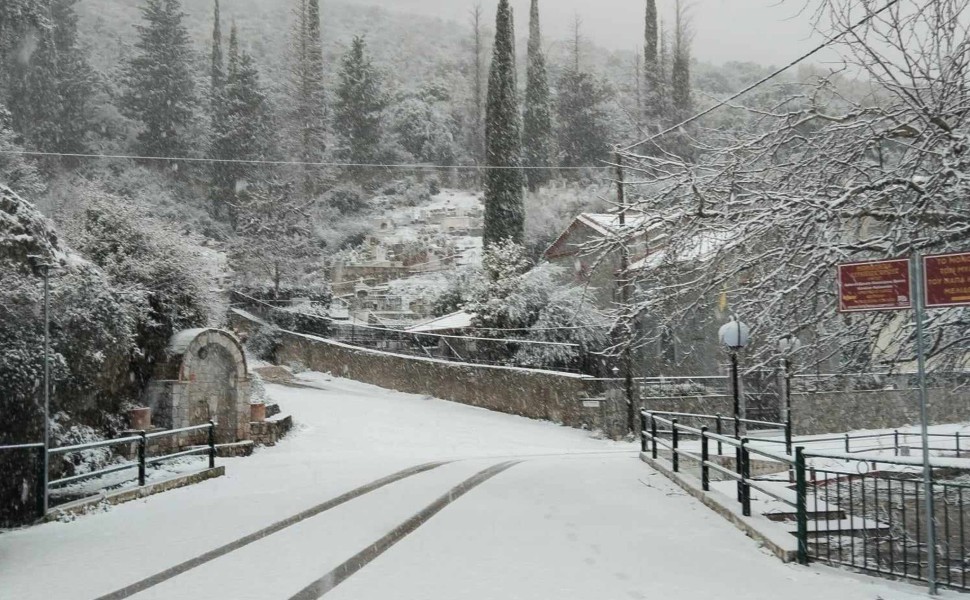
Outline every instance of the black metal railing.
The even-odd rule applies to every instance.
[[[805,441],[814,445],[829,444],[832,450],[837,449],[846,453],[858,453],[893,449],[894,456],[901,457],[906,449],[922,450],[921,432],[908,432],[895,430],[891,432],[870,434],[844,434],[840,436],[818,437],[807,438]],[[966,433],[959,431],[951,433],[928,433],[930,451],[944,454],[951,453],[958,459],[968,455],[967,438]]]
[[[679,419],[719,422],[722,426],[731,419],[686,413],[641,412],[641,451],[657,461],[661,447],[668,452],[673,472],[681,473],[685,458],[699,467],[702,490],[709,493],[713,474],[737,483],[737,498],[744,516],[751,516],[752,489],[792,509],[793,513],[767,516],[794,519],[798,562],[817,561],[885,577],[927,582],[957,590],[970,591],[968,583],[970,528],[970,497],[970,461],[946,457],[929,457],[932,503],[926,503],[922,447],[916,447],[921,456],[861,455],[862,449],[851,445],[888,437],[896,443],[867,449],[898,452],[905,434],[896,431],[886,434],[806,439],[806,443],[838,441],[848,444],[849,451],[837,452],[793,447],[789,433],[784,454],[750,444],[756,439],[712,433],[707,425],[693,427],[682,424]],[[752,476],[752,454],[779,464],[789,472],[789,479]],[[959,434],[932,434],[934,439],[953,439],[953,451],[960,446]],[[725,461],[724,448],[734,448],[733,461]],[[927,505],[932,505],[932,519],[927,519]],[[712,456],[712,444],[717,444],[717,456]],[[696,442],[688,448],[684,441]],[[932,561],[930,548],[936,549]]]
[[[790,423],[785,423],[729,416],[663,411],[644,411],[648,414],[660,417],[670,417],[677,418],[679,422],[688,421],[695,425],[706,426],[708,430],[720,436],[732,433],[735,440],[745,438],[751,441],[784,445],[786,454],[791,455],[793,442],[792,427]],[[747,435],[753,432],[763,431],[782,430],[784,439],[776,439]],[[722,454],[723,442],[718,442],[718,454]]]
[[[887,577],[928,582],[934,573],[937,585],[970,592],[968,584],[970,507],[970,468],[947,464],[946,459],[931,459],[932,520],[927,519],[927,507],[922,469],[923,458],[856,456],[847,453],[805,452],[807,458],[828,461],[846,468],[814,466],[808,470],[808,488],[811,495],[810,506],[817,515],[808,540],[809,559]],[[935,548],[935,568],[930,568],[929,549],[931,540]],[[817,507],[836,507],[836,511],[822,510]],[[932,531],[926,531],[932,521]]]
[[[207,453],[209,469],[214,468],[216,455],[215,432],[216,425],[214,421],[201,425],[149,433],[142,431],[135,435],[96,442],[53,448],[48,451],[50,456],[66,456],[100,448],[137,445],[135,459],[94,471],[72,475],[49,481],[48,485],[49,489],[125,471],[137,471],[138,486],[146,486],[147,470],[149,466],[185,456]],[[149,441],[165,438],[177,437],[200,431],[207,431],[206,444],[200,445],[176,452],[148,457]],[[108,487],[117,486],[120,482],[112,482]]]

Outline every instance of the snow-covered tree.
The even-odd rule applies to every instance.
[[[190,39],[183,21],[185,17],[179,0],[147,0],[141,8],[144,24],[135,26],[139,35],[134,54],[126,66],[124,81],[126,89],[121,99],[121,106],[125,114],[142,125],[142,130],[138,135],[141,152],[149,156],[162,157],[185,157],[191,149],[186,134],[194,114],[196,102]]]
[[[686,7],[681,0],[677,0],[675,8],[676,14],[673,51],[671,71],[671,101],[673,113],[671,116],[677,123],[691,115],[693,108],[693,101],[691,87],[691,36],[689,20]]]
[[[319,0],[296,0],[290,45],[288,98],[289,102],[288,120],[290,136],[296,158],[305,163],[321,162],[325,158],[327,129],[326,125],[327,103],[324,82],[324,67]],[[314,197],[320,190],[320,170],[316,167],[308,165],[302,168],[302,191],[306,199]]]
[[[604,105],[609,96],[605,88],[590,73],[568,70],[561,75],[558,86],[557,119],[558,126],[557,133],[559,152],[559,165],[565,167],[582,167],[599,165],[609,154],[609,128],[607,122],[607,115]]]
[[[437,100],[424,94],[420,94],[400,99],[389,107],[389,124],[397,144],[417,162],[447,166],[456,164],[460,149],[456,139],[457,124],[448,110],[448,102]]]
[[[85,137],[88,132],[88,112],[95,78],[77,42],[77,19],[73,9],[75,0],[49,0],[47,26],[37,30],[36,46],[32,52],[18,60],[10,61],[10,84],[5,91],[14,129],[20,133],[25,143],[31,150],[47,152],[79,153],[85,150]]]
[[[342,60],[335,93],[334,112],[334,130],[338,140],[337,155],[345,161],[356,164],[370,164],[379,162],[383,136],[383,113],[387,103],[379,75],[367,53],[367,46],[363,37],[357,36]],[[359,175],[364,171],[351,169]]]
[[[514,33],[511,10],[508,0],[500,0],[497,11],[495,40],[488,87],[488,95],[486,107],[486,165],[488,169],[485,174],[485,212],[484,239],[486,247],[507,240],[519,243],[523,241],[524,224],[523,189],[525,181],[522,171],[521,114],[517,96]]]
[[[237,198],[240,189],[245,187],[245,181],[258,179],[259,168],[252,164],[231,161],[254,161],[268,159],[274,145],[275,137],[272,132],[270,111],[255,62],[249,54],[239,48],[237,27],[231,28],[228,69],[216,111],[217,117],[214,125],[212,147],[213,157],[225,162],[216,162],[213,166],[212,194],[214,203],[214,213],[235,222]]]
[[[17,142],[17,137],[12,128],[12,116],[0,102],[0,150],[7,151],[0,154],[0,184],[6,185],[13,191],[28,197],[32,197],[43,191],[45,187],[42,179],[35,165],[27,160],[24,156],[16,153],[24,150]]]
[[[970,228],[968,135],[968,57],[967,0],[941,0],[925,11],[904,2],[879,13],[877,3],[827,0],[819,23],[830,22],[832,32],[847,31],[865,14],[870,19],[834,44],[849,67],[870,80],[864,93],[847,93],[837,74],[819,76],[771,111],[757,111],[749,129],[709,139],[696,166],[669,155],[652,158],[630,154],[649,184],[637,209],[668,218],[665,249],[639,268],[640,299],[628,314],[660,317],[654,336],[665,330],[698,330],[737,315],[754,327],[756,365],[774,364],[778,338],[797,335],[806,344],[795,365],[856,371],[906,366],[914,358],[912,316],[907,313],[876,313],[836,316],[835,264],[844,262],[966,249]],[[928,322],[928,343],[938,368],[966,366],[970,319],[965,308],[933,312]]]
[[[274,298],[279,298],[283,286],[296,284],[307,269],[318,262],[319,250],[314,242],[312,227],[309,220],[310,205],[302,199],[302,195],[295,193],[292,185],[270,182],[253,185],[239,195],[237,237],[230,251],[230,260],[234,270],[248,285],[255,285],[266,282],[272,287]]]
[[[523,125],[523,165],[531,169],[526,174],[529,189],[534,192],[551,179],[551,171],[544,168],[552,164],[553,160],[552,141],[552,109],[549,85],[541,33],[538,0],[532,0],[528,49],[527,83],[525,95]]]

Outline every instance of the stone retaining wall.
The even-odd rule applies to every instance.
[[[591,377],[535,370],[466,364],[398,355],[346,345],[331,340],[284,331],[280,333],[280,344],[276,354],[278,363],[284,365],[299,362],[308,368],[406,393],[421,394],[505,413],[555,422],[574,427],[590,427],[591,412],[582,407],[583,398],[599,395],[601,384]],[[252,331],[252,324],[244,313],[233,311],[230,315],[231,325],[238,331]]]

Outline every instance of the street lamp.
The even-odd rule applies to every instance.
[[[43,516],[47,515],[49,504],[48,488],[49,476],[50,421],[50,353],[49,348],[50,344],[49,325],[50,321],[49,312],[49,274],[53,265],[47,257],[35,255],[29,255],[28,259],[35,274],[43,277],[44,283],[44,370],[43,386],[44,390],[43,460]]]
[[[782,382],[784,386],[784,393],[782,397],[782,407],[784,415],[784,422],[787,424],[789,432],[791,431],[792,418],[791,413],[791,387],[792,371],[791,356],[799,350],[802,345],[799,339],[792,335],[786,335],[779,340],[779,349],[782,359]]]
[[[735,438],[740,438],[741,420],[744,416],[742,411],[737,353],[749,344],[750,338],[750,332],[749,327],[733,316],[732,321],[719,328],[719,342],[728,349],[731,358],[732,378],[732,388],[734,404]]]

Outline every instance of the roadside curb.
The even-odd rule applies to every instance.
[[[186,475],[181,475],[155,482],[133,489],[121,490],[104,495],[93,496],[58,506],[52,509],[45,518],[44,522],[53,522],[66,515],[79,515],[84,513],[89,509],[104,503],[111,505],[116,505],[143,498],[220,477],[225,475],[225,466],[218,466],[214,468]]]

